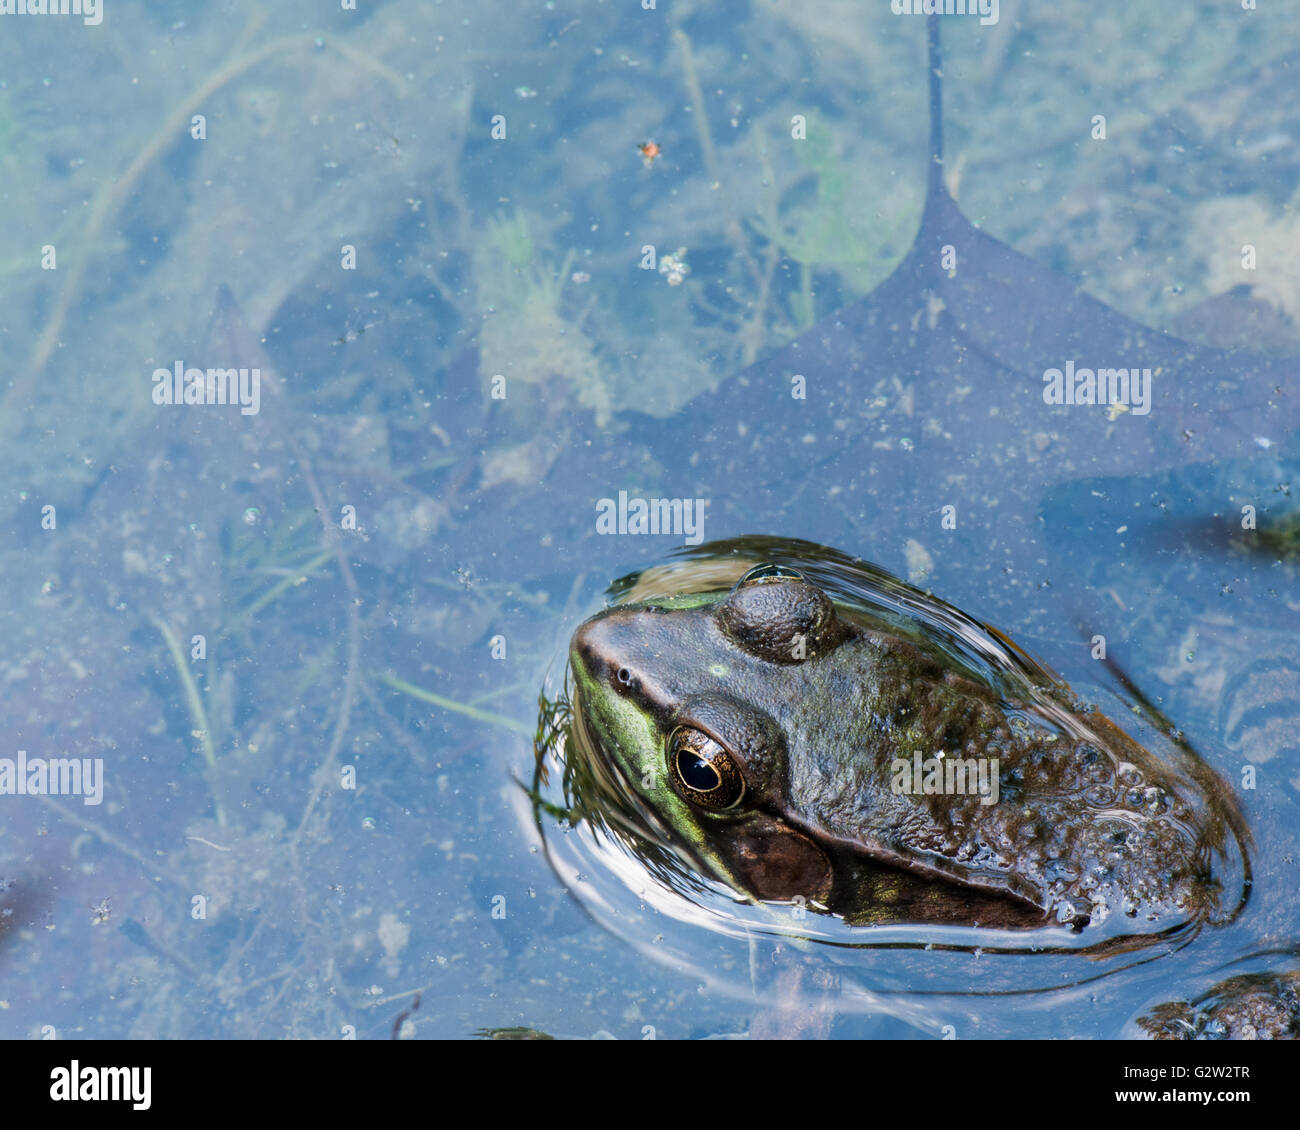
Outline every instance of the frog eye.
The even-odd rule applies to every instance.
[[[736,583],[736,587],[782,580],[804,580],[803,575],[798,571],[788,567],[773,563],[764,563],[748,570]]]
[[[790,664],[821,655],[842,641],[844,630],[837,620],[833,603],[822,590],[789,567],[769,563],[757,566],[742,576],[727,596],[714,607],[717,625],[733,643],[750,654],[774,663]]]
[[[677,793],[696,805],[709,810],[733,809],[745,795],[745,781],[735,761],[725,748],[710,736],[693,727],[679,726],[671,734],[668,743],[668,760],[671,779]]]

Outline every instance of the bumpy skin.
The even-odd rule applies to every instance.
[[[1138,1028],[1151,1038],[1166,1040],[1240,1039],[1300,1039],[1300,973],[1276,974],[1243,974],[1221,983],[1199,1000],[1171,1002],[1158,1006],[1136,1021]]]
[[[879,631],[798,577],[778,576],[740,582],[730,593],[708,593],[613,608],[587,621],[574,636],[570,654],[577,710],[592,742],[678,841],[717,877],[763,900],[810,899],[856,924],[907,921],[1010,927],[1065,925],[1113,936],[1152,933],[1233,910],[1221,904],[1223,822],[1195,781],[1172,771],[1098,714],[1074,714],[1026,684],[1024,702],[1010,702],[904,639]],[[693,802],[670,771],[674,735],[682,726],[718,742],[744,779],[744,797],[732,808],[712,811]],[[998,802],[976,796],[898,794],[891,786],[895,758],[931,757],[941,749],[947,757],[998,758]]]

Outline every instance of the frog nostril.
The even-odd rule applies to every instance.
[[[631,670],[626,667],[621,667],[617,670],[616,677],[619,683],[629,687],[633,685],[634,681],[634,676]]]

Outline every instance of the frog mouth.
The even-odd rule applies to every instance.
[[[833,861],[834,882],[828,908],[855,924],[902,921],[1025,930],[1045,927],[1055,922],[1079,932],[1091,922],[1091,913],[1082,903],[1062,908],[1048,906],[1029,883],[1013,875],[987,875],[963,870],[945,860],[931,860],[872,839],[846,837],[786,814],[780,818],[800,834],[825,848],[835,845],[827,854]]]

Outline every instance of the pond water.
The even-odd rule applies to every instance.
[[[1094,4],[1073,14],[1002,0],[997,22],[944,17],[942,174],[930,161],[926,24],[881,0],[694,5],[388,3],[314,18],[257,5],[104,3],[104,21],[1,15],[0,62],[0,463],[4,506],[0,759],[75,758],[102,767],[102,796],[0,795],[0,1035],[444,1038],[527,1030],[563,1037],[707,1037],[759,1032],[782,1003],[781,970],[809,963],[802,998],[839,1036],[1124,1036],[1152,1006],[1205,995],[1227,976],[1297,968],[1300,652],[1294,384],[1300,347],[1300,130],[1294,0],[1249,13],[1208,3]],[[750,535],[805,539],[871,560],[1000,630],[1152,749],[1194,749],[1238,795],[1250,833],[1254,889],[1236,920],[1117,956],[1011,952],[962,928],[899,927],[885,946],[846,944],[844,924],[811,916],[773,938],[674,897],[633,859],[532,803],[538,698],[562,687],[568,638],[613,583],[697,542]],[[1152,368],[1149,413],[1134,388],[1121,408],[1044,403],[1046,368]],[[259,370],[238,404],[167,404],[171,373],[191,366]],[[662,534],[628,532],[618,510],[657,498],[703,502],[703,523]],[[1095,301],[1219,353],[1198,355],[1110,321]],[[926,208],[928,176],[957,202]]]

